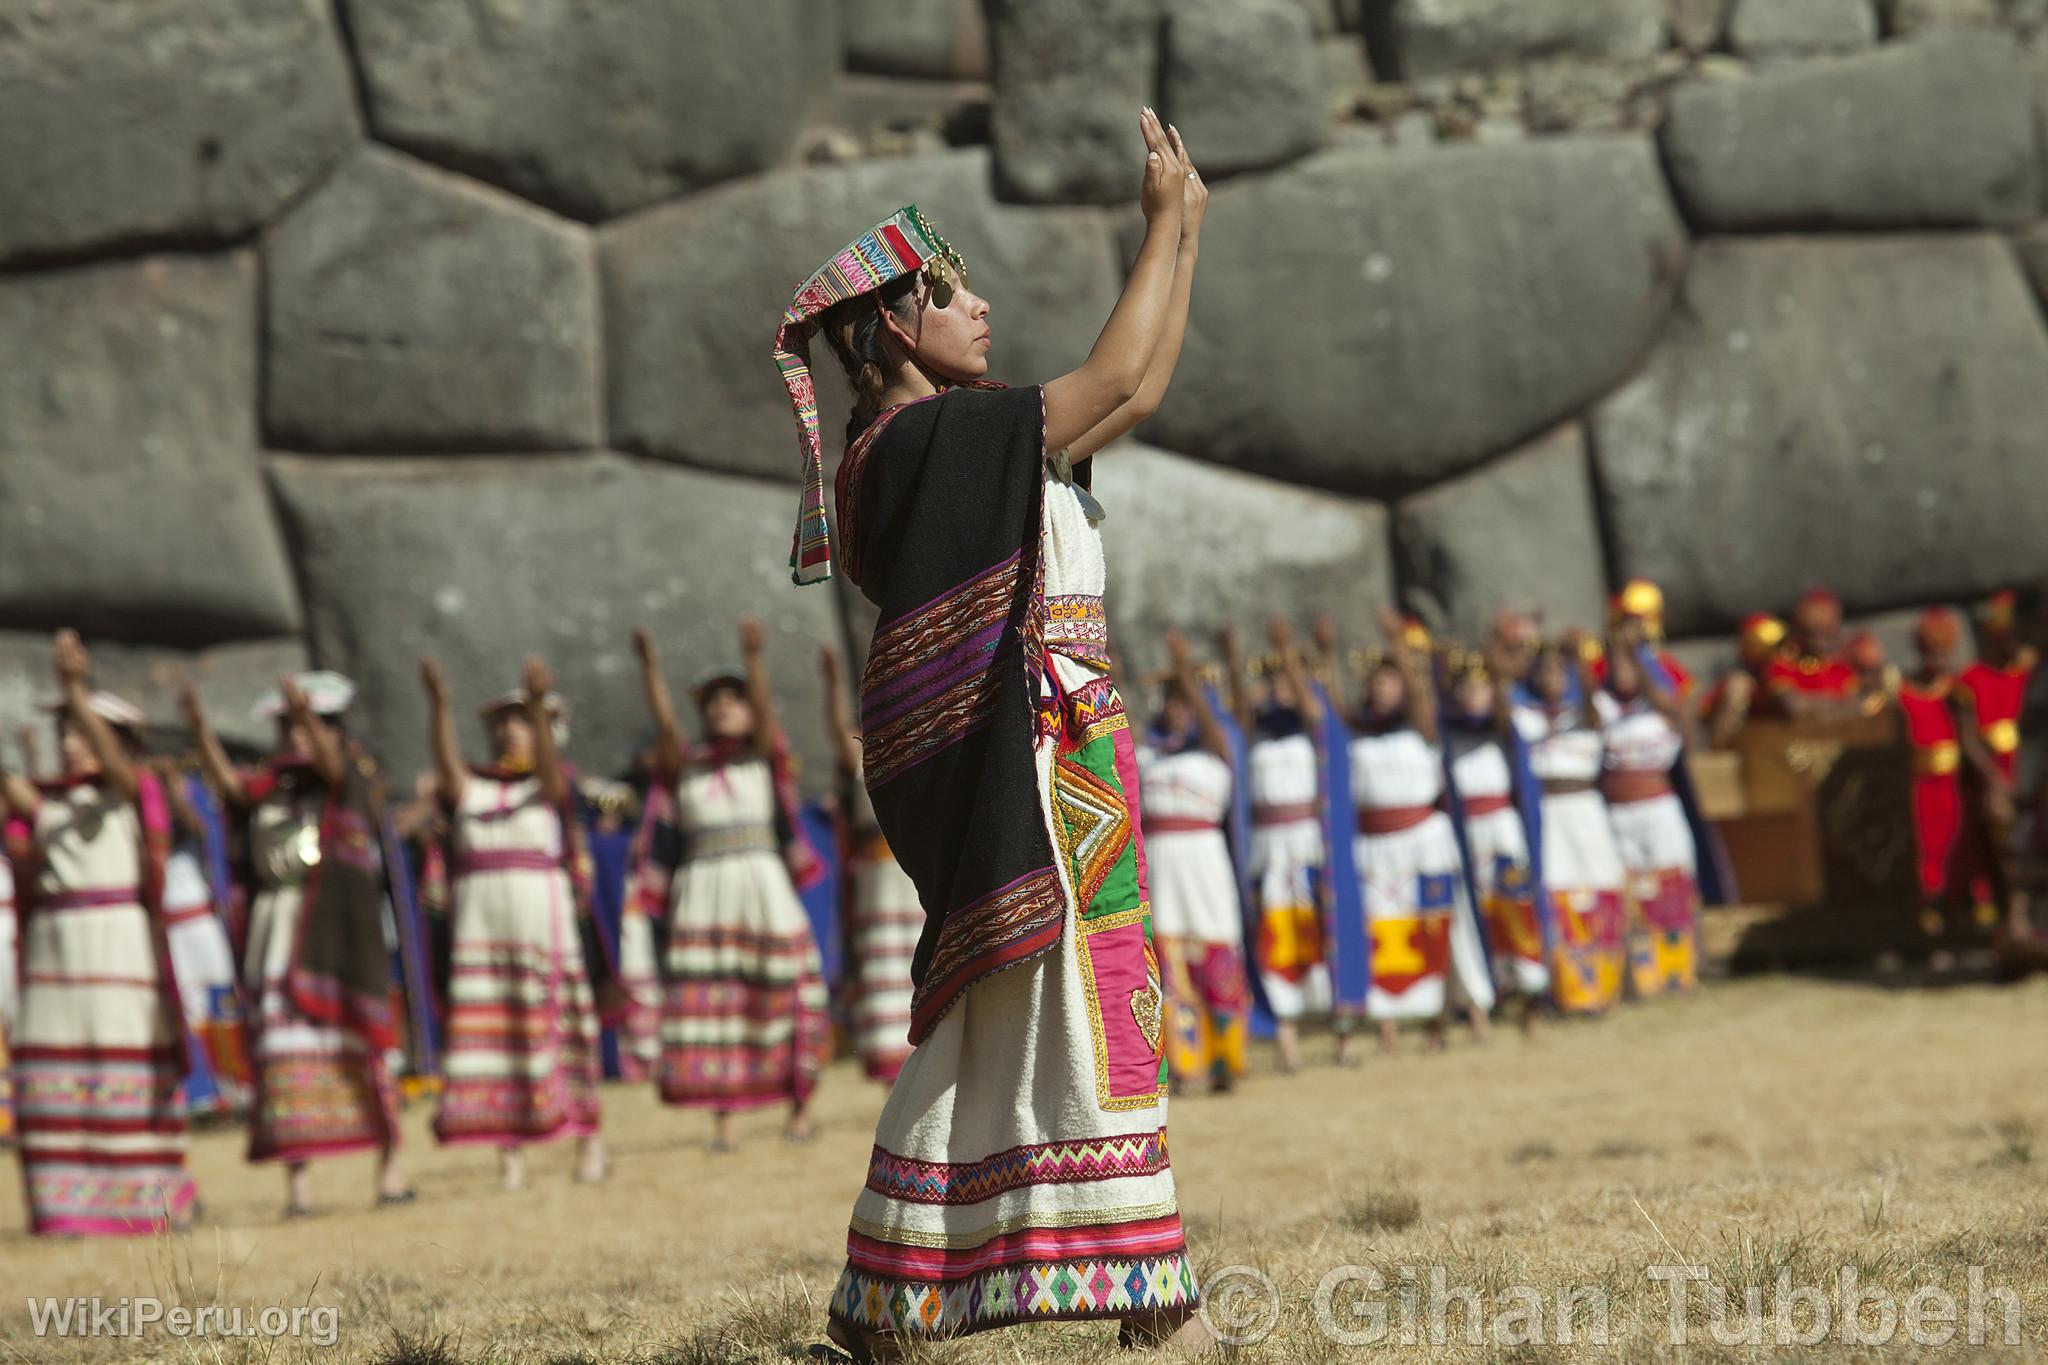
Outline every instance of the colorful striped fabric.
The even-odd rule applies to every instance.
[[[964,271],[959,255],[937,235],[915,205],[909,205],[841,249],[797,288],[778,330],[773,354],[795,410],[802,452],[800,508],[791,554],[792,579],[799,584],[823,581],[831,576],[831,556],[825,506],[822,447],[818,433],[817,406],[808,353],[809,340],[820,314],[835,305],[871,292],[917,270],[936,257]]]

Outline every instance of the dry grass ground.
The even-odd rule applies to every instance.
[[[1226,1358],[1308,1365],[1353,1358],[1486,1360],[2023,1359],[2048,1351],[2048,983],[1902,991],[1783,978],[1717,984],[1696,998],[1644,1005],[1610,1019],[1371,1060],[1354,1072],[1317,1064],[1292,1078],[1259,1073],[1234,1097],[1176,1102],[1173,1155],[1199,1271],[1249,1264],[1271,1277],[1283,1296],[1273,1336]],[[489,1152],[433,1149],[419,1108],[405,1116],[419,1204],[372,1213],[367,1161],[332,1162],[318,1172],[327,1215],[283,1225],[281,1178],[242,1165],[238,1133],[205,1134],[194,1147],[209,1223],[188,1239],[57,1244],[0,1234],[0,1361],[641,1362],[652,1365],[801,1360],[816,1342],[881,1095],[842,1065],[826,1078],[816,1146],[786,1147],[771,1115],[746,1120],[738,1156],[708,1154],[702,1117],[662,1111],[643,1090],[606,1092],[616,1176],[603,1188],[570,1184],[566,1148],[537,1153],[528,1191],[499,1192]],[[1926,1345],[1782,1347],[1768,1321],[1760,1344],[1716,1344],[1698,1290],[1689,1304],[1690,1345],[1668,1342],[1668,1290],[1646,1266],[1701,1265],[1735,1298],[1779,1279],[1835,1290],[1840,1266],[1901,1302],[1919,1285],[1944,1287],[1966,1305],[1971,1265],[2021,1302],[2021,1341],[2006,1345],[1994,1306],[1988,1345]],[[24,1307],[29,1295],[154,1295],[192,1305],[324,1304],[338,1309],[339,1343],[148,1337],[89,1343],[35,1338]],[[1083,1324],[992,1334],[916,1353],[938,1362],[1086,1361],[1112,1356],[1110,1327]],[[1347,1263],[1380,1272],[1389,1341],[1345,1347],[1318,1330],[1312,1299],[1325,1273]],[[1574,1344],[1518,1344],[1533,1323],[1508,1287],[1532,1285],[1548,1304],[1559,1289],[1589,1285],[1607,1298],[1606,1344],[1584,1340],[1597,1326],[1583,1300]],[[1429,1342],[1430,1266],[1496,1307],[1488,1335],[1472,1345],[1453,1307],[1444,1345]],[[1401,1268],[1417,1266],[1418,1342],[1400,1344]],[[0,1227],[22,1227],[18,1189],[0,1196]]]

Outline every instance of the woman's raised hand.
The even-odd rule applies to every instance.
[[[1180,235],[1183,242],[1192,241],[1198,237],[1208,204],[1209,190],[1188,154],[1177,128],[1168,124],[1167,131],[1171,144],[1181,163],[1182,208],[1180,226]]]
[[[1141,208],[1148,223],[1177,226],[1182,210],[1186,182],[1190,169],[1177,147],[1177,139],[1169,134],[1154,112],[1148,107],[1141,111],[1140,128],[1148,150],[1141,189]]]

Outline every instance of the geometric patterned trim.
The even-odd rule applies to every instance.
[[[1060,850],[1073,870],[1075,904],[1085,915],[1133,839],[1130,808],[1118,787],[1066,755],[1056,759],[1052,793],[1057,815],[1055,830],[1059,837]]]
[[[892,1279],[846,1268],[831,1297],[830,1317],[862,1329],[925,1339],[952,1337],[1020,1323],[1109,1318],[1162,1310],[1193,1310],[1200,1293],[1184,1251],[1151,1257],[1032,1262],[992,1268],[946,1284]]]
[[[990,723],[1002,688],[995,664],[1014,607],[1022,557],[1015,554],[876,632],[861,687],[864,770],[871,790]]]
[[[1166,1133],[1160,1130],[1072,1141],[1023,1145],[969,1163],[924,1162],[896,1156],[877,1146],[873,1151],[866,1188],[890,1199],[919,1204],[972,1204],[1021,1187],[1154,1175],[1168,1168]]]
[[[945,917],[932,958],[913,997],[911,1039],[920,1042],[972,982],[1042,954],[1057,944],[1064,917],[1062,891],[1053,868],[1048,867],[1026,875]]]

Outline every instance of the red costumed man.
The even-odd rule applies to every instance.
[[[1921,925],[1931,937],[1942,931],[1944,906],[1958,900],[1954,866],[1963,826],[1962,755],[1951,660],[1961,637],[1961,622],[1951,610],[1936,608],[1924,614],[1915,630],[1918,663],[1910,676],[1900,681],[1897,697],[1911,754],[1913,814],[1923,906]]]
[[[1981,743],[1965,747],[1974,811],[1984,822],[1965,850],[1965,869],[1980,923],[1987,928],[1995,922],[1999,885],[2004,879],[1999,865],[2014,822],[2021,717],[2036,661],[2035,651],[2020,644],[2014,634],[2016,594],[2006,590],[1991,597],[1981,613],[1980,658],[1962,670],[1957,679],[1956,698],[1964,723]]]
[[[1792,648],[1772,661],[1764,673],[1765,693],[1778,713],[1789,719],[1815,719],[1852,713],[1858,683],[1854,667],[1841,657],[1842,606],[1839,597],[1829,588],[1813,588],[1802,594],[1794,607]]]
[[[1748,717],[1765,673],[1782,652],[1787,630],[1782,620],[1768,613],[1756,612],[1744,617],[1737,630],[1739,665],[1721,678],[1701,699],[1700,718],[1707,724],[1709,743],[1720,749],[1730,745]]]

